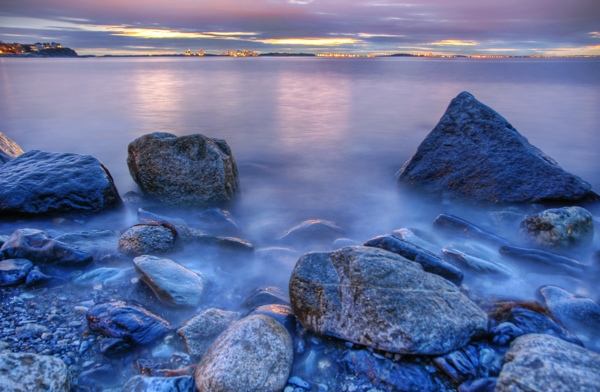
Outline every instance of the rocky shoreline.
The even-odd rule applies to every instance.
[[[95,157],[22,150],[0,133],[0,228],[0,390],[102,391],[396,391],[596,391],[600,385],[600,310],[597,287],[600,259],[593,223],[598,221],[598,196],[585,181],[561,169],[554,160],[533,146],[500,115],[465,92],[455,98],[436,127],[397,175],[398,185],[439,197],[445,203],[464,202],[486,206],[477,222],[450,214],[440,214],[426,232],[405,227],[373,238],[345,238],[345,229],[325,220],[308,220],[269,240],[255,240],[228,210],[241,193],[235,159],[226,141],[199,135],[178,137],[164,132],[141,136],[129,145],[128,167],[142,194],[119,195],[109,172]],[[533,277],[549,278],[536,292],[538,301],[525,301],[508,293],[503,297],[487,295],[482,288],[516,286]],[[572,283],[568,288],[553,284],[555,275]],[[274,271],[290,271],[289,278],[282,282]]]

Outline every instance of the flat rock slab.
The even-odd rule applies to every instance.
[[[0,251],[5,259],[14,258],[23,258],[31,261],[35,264],[50,264],[71,267],[79,267],[89,264],[93,259],[91,254],[68,244],[53,239],[41,230],[33,229],[17,229],[1,247]]]
[[[96,304],[89,309],[86,316],[90,330],[99,332],[108,337],[122,339],[128,343],[142,345],[152,343],[173,329],[171,325],[165,320],[153,314],[140,306],[128,305],[121,301],[111,301],[106,303]]]
[[[580,178],[563,170],[554,160],[532,145],[502,116],[477,100],[469,92],[462,92],[452,100],[443,117],[397,174],[398,182],[407,186],[420,188],[428,192],[452,196],[471,201],[511,203],[533,202],[538,203],[550,202],[566,204],[600,199],[591,189],[591,185]]]
[[[191,271],[172,260],[148,255],[134,258],[133,264],[141,279],[145,283],[153,290],[161,302],[171,306],[188,307],[194,307],[199,305],[203,299],[204,290],[206,285],[205,280],[202,276]]]
[[[7,215],[29,216],[46,215],[57,215],[71,213],[82,214],[97,213],[110,209],[121,206],[122,202],[111,176],[107,169],[93,156],[67,153],[51,153],[34,150],[21,155],[10,161],[0,168],[0,212]]]
[[[505,357],[505,362],[497,382],[495,392],[520,392],[541,391],[564,392],[597,392],[600,385],[600,355],[576,345],[548,335],[528,334],[518,338],[512,343],[511,348]]]
[[[463,295],[456,286],[437,275],[425,272],[421,265],[388,251],[369,247],[347,247],[328,253],[308,253],[300,258],[291,276],[289,288],[292,307],[300,322],[308,329],[318,334],[334,336],[349,341],[389,352],[430,355],[443,354],[457,349],[468,343],[472,337],[486,333],[488,320],[485,312]]]
[[[283,326],[271,318],[261,315],[247,316],[231,326],[217,338],[197,365],[194,377],[197,390],[216,392],[239,391],[273,392],[282,391],[285,386],[290,374],[293,362],[293,346],[291,336]]]
[[[66,366],[62,360],[54,357],[34,354],[20,353],[0,353],[0,391],[7,392],[42,391],[63,392],[69,392],[69,374]]]
[[[222,139],[213,139],[200,134],[178,137],[170,133],[156,132],[136,139],[129,144],[127,162],[131,176],[144,193],[166,204],[180,206],[204,206],[231,202],[240,191],[236,162],[226,141]]]

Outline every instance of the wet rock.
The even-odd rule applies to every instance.
[[[429,373],[423,366],[412,363],[398,363],[385,359],[377,358],[367,351],[363,350],[357,351],[353,350],[349,350],[340,357],[338,361],[343,367],[347,373],[354,374],[363,379],[367,379],[372,385],[381,390],[388,391],[408,392],[419,391],[428,392],[439,391],[439,388],[435,383]]]
[[[235,220],[229,211],[223,210],[219,208],[211,208],[203,211],[198,214],[199,224],[201,228],[210,232],[211,233],[220,235],[237,237],[242,233],[239,225]]]
[[[285,327],[293,337],[296,333],[296,318],[291,307],[287,305],[277,304],[272,304],[266,305],[259,306],[250,312],[247,316],[254,315],[264,315],[272,318],[278,322]]]
[[[419,263],[425,271],[439,275],[459,286],[463,279],[463,273],[459,269],[436,256],[430,252],[411,243],[393,236],[387,235],[376,237],[367,241],[364,245],[370,247],[374,247],[386,250],[400,255],[409,260]]]
[[[282,325],[267,316],[257,315],[244,318],[231,326],[217,338],[197,365],[194,377],[197,390],[224,391],[282,391],[289,377],[293,362],[293,351],[292,338]]]
[[[440,229],[456,234],[459,234],[464,237],[475,239],[487,242],[497,246],[512,245],[509,241],[475,225],[461,218],[448,214],[440,214],[434,221],[434,227]]]
[[[59,241],[54,240],[42,231],[34,229],[17,229],[2,246],[0,250],[4,259],[17,258],[23,258],[31,261],[35,264],[50,264],[69,267],[78,267],[87,265],[92,261],[92,257],[89,253]]]
[[[24,153],[21,147],[7,137],[2,133],[0,131],[0,166],[11,160]]]
[[[199,305],[203,300],[203,296],[206,283],[203,277],[191,271],[172,260],[149,255],[145,255],[134,258],[133,263],[142,281],[146,283],[163,303],[174,306],[187,307],[194,307]]]
[[[122,392],[190,392],[194,391],[194,380],[192,376],[172,377],[153,377],[139,376],[139,375],[131,378],[122,388]]]
[[[591,186],[580,178],[563,170],[556,162],[534,146],[500,115],[492,109],[478,101],[469,92],[461,92],[450,104],[440,121],[418,148],[416,153],[407,161],[397,174],[398,182],[411,187],[420,188],[428,192],[455,196],[469,201],[511,203],[531,202],[538,203],[550,202],[567,204],[587,200],[598,200],[598,195],[591,191]]]
[[[279,288],[274,286],[267,286],[265,287],[260,287],[256,288],[252,294],[247,298],[245,302],[246,306],[252,309],[262,305],[273,304],[290,305],[289,295]]]
[[[33,264],[31,261],[24,259],[7,259],[0,262],[0,287],[13,285],[21,283],[26,280],[27,275],[33,268]]]
[[[310,384],[299,377],[295,376],[293,376],[288,380],[288,384],[307,390],[311,390],[311,386]]]
[[[430,252],[435,255],[439,254],[441,247],[437,244],[435,240],[431,239],[431,236],[427,236],[424,232],[416,229],[401,228],[392,232],[393,236],[415,245]]]
[[[290,295],[292,307],[299,320],[307,329],[316,333],[338,337],[348,341],[391,352],[400,353],[434,355],[447,353],[465,345],[473,337],[486,332],[488,320],[484,312],[459,291],[457,287],[437,275],[425,272],[420,265],[388,251],[369,247],[347,247],[328,253],[307,253],[299,260],[290,279]]]
[[[479,363],[478,354],[475,347],[471,345],[466,347],[452,352],[444,356],[435,358],[434,363],[436,367],[448,375],[455,383],[459,384],[467,380],[479,377]]]
[[[575,331],[580,328],[584,328],[596,331],[600,329],[600,305],[591,299],[571,293],[557,286],[548,285],[540,288],[540,293],[543,297],[547,306],[555,319],[571,331]]]
[[[288,248],[276,247],[271,247],[267,248],[262,248],[255,251],[255,255],[256,259],[266,264],[279,265],[294,265],[298,258],[299,257],[298,252],[292,250]]]
[[[229,146],[224,139],[215,139],[199,134],[177,137],[171,133],[157,132],[136,139],[129,144],[127,162],[131,176],[145,194],[157,199],[166,204],[181,206],[195,206],[212,205],[230,202],[240,193],[237,167]]]
[[[38,324],[30,323],[17,327],[15,331],[15,335],[19,338],[23,339],[24,338],[40,337],[42,334],[48,330],[48,327]]]
[[[61,235],[55,238],[55,240],[65,243],[90,253],[96,261],[106,261],[118,256],[117,248],[120,235],[117,231],[109,230],[92,230],[90,231],[74,232]]]
[[[600,356],[596,353],[592,352],[581,347],[547,335],[529,334],[516,339],[512,344],[510,350],[505,357],[505,363],[497,381],[496,392],[537,391],[569,392],[590,391],[597,391],[600,384]]]
[[[26,278],[25,283],[26,287],[35,289],[45,287],[52,287],[62,285],[67,283],[67,280],[63,278],[58,276],[48,275],[44,273],[40,270],[38,266],[35,266],[28,274]]]
[[[118,338],[105,338],[100,341],[100,353],[105,356],[108,357],[119,355],[131,349],[133,344],[128,343],[126,340]]]
[[[168,322],[161,318],[138,306],[132,305],[128,305],[121,301],[112,301],[95,305],[90,308],[86,315],[87,320],[90,330],[99,332],[108,337],[123,339],[129,343],[142,345],[152,343],[173,329]]]
[[[69,376],[67,368],[64,362],[57,358],[51,356],[23,353],[0,353],[0,390],[7,392],[36,391],[40,390],[41,385],[47,391],[60,392],[67,392],[70,390],[69,383]]]
[[[336,239],[344,235],[345,231],[333,222],[325,220],[318,219],[316,220],[308,220],[303,222],[298,225],[293,227],[278,237],[278,241],[284,244],[288,244],[296,246],[316,244],[327,245],[331,244]]]
[[[95,389],[105,387],[113,387],[121,385],[124,381],[123,377],[119,371],[118,371],[109,364],[104,364],[82,372],[77,376],[78,385],[90,387]]]
[[[124,254],[133,255],[158,254],[165,253],[173,249],[175,244],[176,236],[175,230],[163,225],[152,225],[143,224],[136,225],[126,230],[119,239],[118,244],[118,250]]]
[[[545,210],[539,213],[527,216],[521,221],[520,228],[520,233],[524,238],[541,247],[562,248],[570,247],[578,245],[590,245],[594,234],[593,218],[590,212],[580,207],[565,207]]]
[[[508,278],[509,277],[513,276],[513,271],[508,267],[498,262],[491,260],[486,260],[473,256],[467,254],[453,247],[447,247],[441,250],[448,258],[458,263],[463,267],[475,272],[485,274],[491,274],[500,275]]]
[[[182,338],[186,346],[188,354],[198,359],[201,358],[216,338],[232,324],[240,318],[240,314],[237,312],[226,311],[212,308],[203,311],[184,323],[177,331]]]
[[[543,270],[539,270],[540,273],[561,274],[565,274],[576,277],[580,277],[585,276],[588,271],[588,267],[581,263],[575,260],[540,250],[515,247],[506,245],[499,248],[501,254],[517,261],[522,264],[527,263],[538,266],[544,266]]]
[[[134,268],[119,268],[103,267],[92,270],[81,275],[71,281],[76,286],[80,287],[87,286],[96,286],[100,285],[105,286],[117,285],[128,281],[137,276]]]
[[[492,337],[492,341],[496,344],[501,345],[506,345],[508,344],[518,337],[524,335],[525,333],[522,329],[510,322],[502,322],[491,330],[490,333]]]
[[[577,337],[567,330],[555,322],[548,316],[533,310],[520,307],[514,307],[510,304],[507,311],[502,311],[501,317],[497,318],[501,326],[503,322],[510,322],[517,330],[509,327],[512,332],[504,328],[492,329],[491,334],[492,340],[501,343],[502,337],[508,334],[512,334],[514,338],[519,336],[519,330],[526,334],[547,334],[577,345],[583,345]]]
[[[97,213],[122,206],[122,202],[109,171],[95,158],[88,155],[80,155],[68,153],[51,153],[34,150],[21,155],[5,164],[0,170],[0,212],[5,215],[29,216],[44,215],[52,215],[72,213],[79,214]]]
[[[497,377],[487,377],[485,378],[481,378],[476,380],[468,381],[460,385],[457,392],[495,392],[496,385],[497,381]]]

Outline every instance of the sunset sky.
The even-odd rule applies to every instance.
[[[0,6],[0,40],[10,43],[59,42],[83,55],[171,53],[196,52],[201,48],[210,53],[246,49],[266,52],[347,53],[378,54],[403,52],[446,54],[553,55],[600,54],[600,0],[412,0],[400,1],[378,0],[57,0],[3,0]]]

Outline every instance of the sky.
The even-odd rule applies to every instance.
[[[263,53],[278,52],[379,54],[407,53],[424,54],[507,55],[600,55],[600,0],[409,0],[403,1],[375,0],[2,0],[0,6],[0,41],[12,43],[58,42],[77,51],[79,55],[167,54],[184,53],[188,48],[195,53],[201,49],[209,53],[248,49]]]

